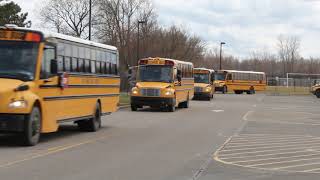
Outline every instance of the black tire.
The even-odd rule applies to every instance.
[[[316,90],[315,94],[317,98],[320,98],[320,90]]]
[[[97,131],[101,128],[101,108],[99,103],[97,103],[93,116],[93,118],[91,118],[88,120],[79,121],[78,124],[79,128],[84,131],[92,132],[96,132]]]
[[[175,105],[170,105],[167,107],[168,111],[169,112],[175,112],[176,108]]]
[[[24,126],[23,139],[23,144],[27,146],[34,146],[39,143],[41,132],[41,126],[42,118],[40,109],[36,106],[32,109],[30,115],[27,115],[26,118]]]
[[[247,90],[247,94],[251,94],[249,95],[255,94],[254,86],[253,88],[252,86],[248,92]]]
[[[138,107],[135,105],[131,104],[131,111],[135,111],[134,112],[138,110]]]
[[[235,94],[241,94],[241,91],[236,90],[235,92],[234,90]]]
[[[190,106],[189,94],[187,100],[187,101],[183,103],[183,108],[189,108]]]
[[[222,92],[224,94],[226,94],[228,91],[227,86],[224,86]]]

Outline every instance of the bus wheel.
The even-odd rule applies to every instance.
[[[224,94],[226,94],[228,91],[227,86],[224,86],[222,92]]]
[[[168,112],[175,112],[176,108],[175,105],[170,105],[166,108],[168,108]]]
[[[93,118],[88,119],[90,120],[82,121],[78,122],[78,125],[80,129],[85,131],[94,132],[98,131],[101,126],[101,110],[100,105],[101,104],[97,103],[93,117]]]
[[[317,90],[315,93],[316,97],[319,98],[320,98],[320,90]]]
[[[188,95],[187,101],[183,103],[183,108],[189,108],[190,105],[189,94]]]
[[[41,122],[42,118],[41,116],[41,112],[39,108],[35,106],[32,110],[31,114],[26,116],[26,119],[24,127],[23,140],[23,144],[27,146],[34,146],[39,142],[41,131]]]
[[[137,111],[138,109],[139,108],[135,105],[131,104],[131,111]]]

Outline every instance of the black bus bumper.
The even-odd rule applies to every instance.
[[[8,133],[23,132],[24,130],[25,119],[25,115],[9,114],[0,114],[0,133]]]
[[[163,107],[168,106],[175,105],[175,99],[171,98],[152,97],[151,97],[131,97],[131,104],[137,106],[146,106],[159,107]]]
[[[203,93],[197,92],[199,93],[194,93],[194,99],[195,99],[210,98],[211,96],[211,94],[209,93],[201,92]]]
[[[215,91],[220,92],[222,92],[224,88],[225,87],[215,87]]]

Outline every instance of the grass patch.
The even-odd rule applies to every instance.
[[[266,90],[267,95],[268,94],[277,95],[310,95],[310,87],[294,87],[278,86],[268,86]]]
[[[130,103],[130,95],[129,95],[126,93],[121,93],[120,96],[120,100],[119,105],[121,106],[125,105],[129,105]]]

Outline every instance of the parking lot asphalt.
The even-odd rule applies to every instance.
[[[225,95],[217,94],[213,101],[192,101],[190,109],[178,109],[175,113],[162,112],[150,109],[144,109],[137,112],[132,112],[128,109],[123,109],[103,119],[103,127],[98,133],[85,133],[80,131],[72,124],[63,125],[59,132],[42,136],[41,144],[34,147],[20,147],[17,143],[17,136],[0,135],[0,171],[1,179],[12,180],[18,179],[33,180],[39,179],[54,180],[85,180],[89,179],[96,180],[104,179],[113,180],[183,180],[198,179],[202,180],[259,179],[267,180],[282,179],[320,179],[320,115],[318,108],[320,101],[312,96],[267,96],[263,94],[251,95]]]

